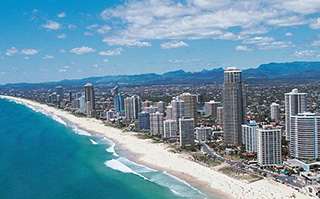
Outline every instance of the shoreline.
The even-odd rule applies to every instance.
[[[260,180],[252,183],[248,183],[230,177],[212,169],[185,158],[178,154],[170,152],[166,149],[166,145],[159,143],[153,143],[149,140],[145,140],[137,138],[134,132],[123,132],[119,129],[107,126],[102,121],[92,118],[78,117],[60,109],[26,99],[4,96],[0,96],[0,97],[13,100],[31,105],[32,106],[42,108],[42,109],[58,116],[91,133],[105,137],[113,141],[121,148],[129,152],[129,160],[158,170],[163,171],[189,183],[191,186],[195,187],[209,196],[207,197],[214,196],[224,198],[290,198],[294,192],[297,198],[309,198],[309,197],[287,186],[268,179]]]

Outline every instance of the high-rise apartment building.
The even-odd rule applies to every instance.
[[[194,146],[194,119],[192,118],[184,117],[179,119],[179,128],[180,142],[180,146]]]
[[[248,124],[242,125],[242,141],[244,149],[247,152],[252,152],[250,153],[257,152],[257,132],[258,128],[256,122],[254,121],[250,121]]]
[[[142,112],[138,113],[138,129],[139,131],[146,130],[150,130],[150,114],[146,112]]]
[[[179,123],[179,119],[183,117],[184,115],[185,117],[185,103],[181,98],[177,97],[175,98],[171,101],[172,111],[172,119],[177,121],[177,123]]]
[[[196,139],[202,142],[207,142],[211,140],[212,140],[212,138],[213,128],[211,127],[206,127],[202,125],[200,127],[196,127],[195,130]]]
[[[216,122],[218,125],[222,125],[223,123],[223,107],[217,107],[217,117]]]
[[[166,107],[165,109],[166,105],[165,102],[161,101],[160,101],[156,103],[156,105],[158,109],[159,112],[161,113],[165,113]]]
[[[272,103],[270,107],[271,116],[271,120],[275,121],[280,120],[280,105],[276,103]]]
[[[121,111],[125,110],[124,105],[124,96],[120,95],[122,94],[116,94],[118,95],[114,95],[114,102],[115,112],[117,112],[117,113]]]
[[[285,93],[285,122],[286,130],[285,132],[286,136],[286,140],[290,140],[290,136],[291,120],[291,116],[294,116],[298,114],[298,113],[302,113],[307,111],[307,94],[305,93],[300,93],[299,94],[298,89],[294,89],[289,93]]]
[[[312,113],[304,112],[306,113],[300,113],[295,116],[291,116],[291,121],[290,144],[290,156],[295,158],[308,159],[315,159],[320,157],[320,117]]]
[[[257,144],[258,146],[257,151],[257,155],[258,163],[259,165],[264,167],[273,166],[282,162],[281,159],[281,129],[276,128],[271,126],[272,125],[266,125],[262,127],[264,128],[259,128],[258,131],[258,139]]]
[[[205,102],[205,116],[209,117],[210,115],[215,121],[217,117],[217,108],[221,106],[221,102],[217,102],[213,100],[212,100],[208,102]]]
[[[126,120],[132,121],[137,119],[138,117],[138,113],[141,112],[142,104],[141,100],[139,96],[130,96],[132,97],[127,97],[125,100],[125,116]]]
[[[196,127],[197,123],[197,107],[198,95],[194,94],[186,93],[184,93],[180,96],[183,101],[184,101],[185,105],[185,116],[188,117],[193,118],[194,120],[194,124]]]
[[[150,116],[150,134],[153,135],[161,135],[163,138],[164,130],[164,114],[159,112],[155,112],[157,113],[151,113]]]
[[[177,137],[179,136],[178,128],[178,124],[176,120],[165,120],[164,123],[164,138],[168,138]]]
[[[241,71],[234,67],[229,67],[224,73],[223,97],[223,116],[224,136],[224,140],[225,144],[230,145],[240,146],[242,144],[241,137],[242,139],[241,132],[241,125],[246,123],[246,105],[245,100],[244,85],[242,81],[241,75]]]
[[[84,86],[85,90],[85,96],[86,112],[87,116],[94,116],[95,104],[95,97],[94,88],[92,84],[90,83],[88,83]]]

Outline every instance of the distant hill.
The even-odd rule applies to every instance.
[[[173,71],[162,74],[157,74],[153,73],[136,75],[123,75],[111,76],[95,77],[73,80],[65,80],[57,82],[50,82],[35,84],[29,84],[25,83],[17,84],[8,84],[3,86],[10,87],[27,87],[50,86],[60,85],[64,86],[83,85],[88,82],[96,85],[100,84],[125,85],[144,85],[165,84],[188,83],[223,83],[223,76],[224,68],[219,68],[211,70],[205,70],[198,72],[186,72],[182,70]],[[263,64],[256,68],[243,70],[243,78],[245,82],[250,84],[261,83],[271,84],[280,83],[291,83],[312,82],[320,80],[320,62],[289,62],[287,63],[275,63]]]

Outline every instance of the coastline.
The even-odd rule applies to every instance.
[[[265,179],[250,183],[234,179],[217,171],[201,165],[191,160],[186,159],[179,154],[172,153],[167,150],[165,145],[161,143],[153,143],[149,140],[138,139],[133,132],[122,132],[121,130],[104,125],[102,121],[93,118],[77,117],[67,112],[50,106],[25,99],[5,96],[0,96],[4,98],[9,99],[28,104],[34,107],[38,107],[44,110],[67,120],[74,124],[80,128],[93,133],[110,139],[123,149],[128,151],[130,155],[129,159],[137,163],[141,164],[160,170],[164,171],[185,181],[195,187],[201,187],[201,191],[212,195],[224,198],[290,198],[294,192],[297,198],[310,198],[307,196],[302,194],[291,188],[284,185],[268,179]]]

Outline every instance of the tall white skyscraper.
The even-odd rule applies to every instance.
[[[85,96],[86,112],[87,116],[93,116],[95,108],[95,97],[94,88],[92,84],[90,83],[88,83],[84,86],[85,90]]]
[[[224,140],[225,144],[230,145],[239,146],[242,144],[241,137],[242,139],[241,132],[241,125],[246,123],[246,105],[245,100],[244,85],[242,81],[241,75],[241,71],[234,67],[229,67],[224,73],[223,97],[223,114],[224,136]]]
[[[266,125],[262,127],[264,128],[259,128],[258,131],[258,139],[257,146],[258,144],[257,153],[258,164],[263,167],[268,166],[273,166],[282,162],[281,159],[281,129],[275,128],[270,125]]]
[[[165,107],[166,107],[164,102],[162,101],[160,101],[156,103],[158,110],[160,113],[165,113],[165,109],[166,111]]]
[[[161,135],[163,138],[164,130],[164,114],[159,112],[155,112],[157,113],[151,113],[150,116],[150,131],[151,135]]]
[[[254,121],[250,121],[248,124],[242,125],[242,142],[244,147],[244,151],[254,153],[252,152],[257,152],[257,132],[258,128],[256,122]]]
[[[179,121],[179,128],[180,142],[180,146],[194,146],[194,119],[192,118],[180,118]]]
[[[320,157],[320,117],[312,113],[304,112],[306,113],[300,113],[295,116],[291,116],[291,121],[290,144],[290,156],[295,158],[308,159],[315,159]]]
[[[178,124],[176,120],[165,120],[164,123],[164,138],[168,138],[177,137],[179,136],[178,128]]]
[[[166,119],[169,120],[173,120],[173,110],[172,105],[170,105],[166,107]],[[176,119],[175,121],[177,122]]]
[[[177,121],[177,123],[179,123],[179,119],[183,117],[184,115],[185,117],[185,103],[181,98],[177,97],[175,98],[171,101],[172,111],[172,119]]]
[[[138,96],[130,96],[132,97],[127,97],[125,100],[125,116],[126,120],[132,121],[137,119],[138,117],[138,113],[141,112],[142,107],[142,103],[140,97]]]
[[[292,92],[288,93],[285,93],[285,114],[286,136],[286,140],[290,140],[290,136],[291,120],[291,116],[294,116],[298,114],[298,113],[302,113],[307,111],[307,94],[305,93],[300,93],[299,94],[298,89],[293,89]]]
[[[271,120],[278,121],[276,120],[280,120],[280,105],[276,103],[272,103],[270,107],[271,115]]]

